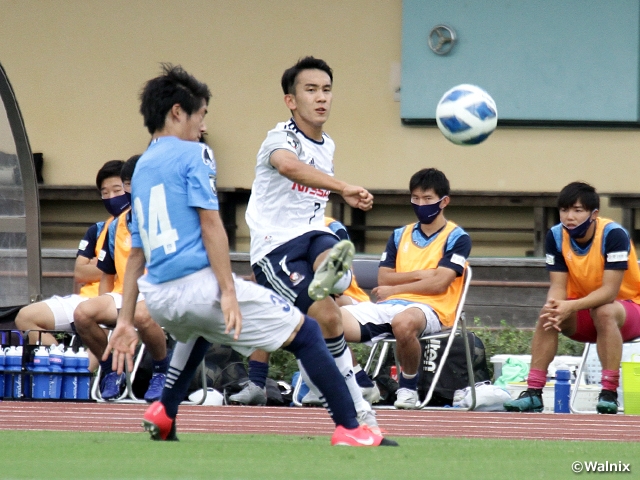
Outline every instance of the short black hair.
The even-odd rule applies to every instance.
[[[590,211],[599,210],[600,206],[600,200],[595,188],[589,184],[584,182],[572,182],[564,187],[559,194],[557,201],[557,209],[571,208],[578,200],[586,210]]]
[[[208,85],[199,81],[180,66],[174,66],[168,63],[162,63],[162,75],[147,81],[140,95],[140,112],[143,116],[145,125],[150,133],[153,134],[164,127],[167,114],[175,104],[179,104],[182,109],[189,115],[200,109],[203,101],[208,105],[211,95]]]
[[[120,173],[124,163],[122,160],[110,160],[105,163],[100,169],[97,174],[96,179],[96,185],[99,191],[102,189],[102,184],[105,179],[113,177],[120,177]]]
[[[133,155],[125,162],[121,169],[120,173],[120,177],[123,182],[130,182],[132,178],[136,165],[141,155]]]
[[[418,188],[424,191],[431,189],[433,189],[437,195],[441,198],[449,195],[450,189],[450,185],[448,180],[444,173],[434,168],[426,168],[417,172],[411,177],[409,187],[411,194]]]
[[[308,56],[298,60],[296,64],[285,71],[282,76],[281,83],[282,89],[285,95],[295,93],[295,86],[297,77],[300,72],[304,70],[318,69],[327,73],[330,78],[331,82],[333,82],[333,77],[332,70],[324,60],[318,59],[312,56]]]

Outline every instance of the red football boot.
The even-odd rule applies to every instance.
[[[156,401],[149,406],[144,415],[142,425],[146,431],[150,432],[152,440],[167,441],[177,441],[178,439],[176,435],[175,420],[168,417],[166,413],[164,405],[160,402]]]
[[[347,429],[339,425],[334,432],[330,443],[334,446],[342,445],[343,446],[353,446],[357,447],[370,446],[398,446],[398,443],[375,433],[366,425],[361,425],[354,429]]]

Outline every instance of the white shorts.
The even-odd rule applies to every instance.
[[[71,332],[72,330],[71,325],[74,320],[74,312],[78,305],[84,301],[88,300],[88,297],[84,297],[76,294],[72,294],[64,297],[56,296],[44,300],[44,303],[53,311],[55,330]]]
[[[371,342],[364,342],[370,345],[379,341],[386,337],[392,336],[387,329],[376,329],[375,325],[391,325],[394,317],[400,313],[410,308],[419,308],[423,313],[426,320],[426,325],[424,330],[420,336],[428,334],[440,332],[442,327],[437,315],[431,307],[425,304],[417,303],[410,303],[406,304],[396,303],[384,303],[362,302],[357,304],[343,307],[356,318],[359,323],[363,325],[372,325],[371,331],[373,332],[386,330],[386,333],[382,333],[378,336],[373,336]]]
[[[153,319],[179,341],[185,343],[194,337],[202,336],[209,342],[229,345],[244,356],[249,356],[256,348],[270,352],[280,348],[301,321],[302,313],[274,292],[254,283],[234,277],[236,294],[242,316],[242,329],[238,340],[233,339],[234,332],[225,335],[225,324],[219,301],[220,297],[219,285],[215,276],[209,267],[176,280],[158,284],[150,284],[143,275],[138,281],[139,288],[145,298],[147,307]]]
[[[120,310],[122,308],[122,304],[123,298],[122,294],[114,292],[107,292],[106,295],[108,295],[112,297],[114,301],[116,310]],[[140,301],[144,300],[144,295],[140,294],[139,294],[137,299],[136,302],[140,302]]]

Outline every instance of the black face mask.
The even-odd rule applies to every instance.
[[[591,215],[587,218],[584,222],[577,226],[572,228],[567,227],[566,225],[562,224],[564,229],[568,232],[569,236],[573,239],[577,239],[581,238],[585,236],[587,231],[593,222]],[[596,211],[598,210],[593,210]]]
[[[441,198],[438,202],[432,204],[424,205],[418,205],[412,202],[413,209],[417,217],[421,224],[431,224],[435,220],[442,209],[440,206],[442,202],[447,196]]]
[[[116,197],[106,199],[102,199],[104,205],[106,209],[112,216],[116,217],[126,210],[130,205],[130,196],[123,194]]]

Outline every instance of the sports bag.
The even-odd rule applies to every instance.
[[[434,406],[452,405],[455,391],[463,389],[469,385],[464,342],[461,336],[456,336],[453,340],[449,353],[429,405]],[[433,380],[437,368],[441,360],[448,338],[429,340],[423,345],[421,366],[419,370],[418,391],[421,400],[424,400]],[[467,332],[469,343],[471,347],[471,353],[475,382],[483,382],[491,378],[487,366],[484,343],[472,332]]]

